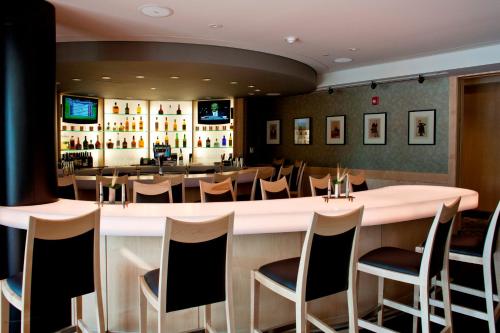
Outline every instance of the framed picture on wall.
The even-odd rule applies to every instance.
[[[269,120],[268,122],[267,120],[266,133],[266,143],[269,144],[280,144],[280,120]]]
[[[295,118],[294,121],[294,144],[301,145],[307,145],[311,144],[311,118],[309,117],[307,118]]]
[[[330,116],[326,117],[326,144],[339,145],[345,145],[346,129],[345,125],[346,119],[346,115],[340,115],[338,116]]]
[[[414,110],[408,112],[408,145],[435,145],[435,135],[436,123],[435,125],[436,109],[431,109],[427,110]]]
[[[364,113],[363,140],[364,145],[386,145],[386,112],[382,113]]]

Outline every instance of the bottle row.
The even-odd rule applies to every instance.
[[[232,135],[230,132],[229,136],[229,140],[227,140],[225,135],[224,134],[222,138],[220,143],[216,137],[212,147],[212,141],[211,143],[210,137],[207,137],[205,141],[205,147],[207,148],[211,148],[211,147],[215,148],[226,147],[232,147],[233,143]],[[202,148],[203,147],[203,143],[201,139],[201,137],[199,137],[197,142],[197,146],[198,148]]]
[[[163,142],[161,142],[158,136],[156,137],[155,144],[157,145],[161,144],[166,145],[170,145],[170,143],[168,133],[166,133]],[[180,141],[178,133],[177,134],[176,132],[174,141],[172,147],[173,148],[180,148]],[[187,148],[187,139],[186,134],[183,135],[182,144],[182,148]]]
[[[169,129],[174,132],[179,130],[179,127],[177,123],[177,119],[174,119],[172,126],[173,127],[168,126],[170,125],[167,117],[166,116],[163,122],[163,126],[160,126],[160,121],[159,123],[158,118],[157,116],[155,120],[154,127],[156,132],[163,131],[169,131]],[[187,126],[186,119],[182,119],[182,123],[180,127],[182,131],[187,131]],[[162,128],[160,131],[160,127]]]
[[[69,125],[63,124],[62,127],[62,131],[70,131],[89,132],[93,132],[95,127],[93,126],[95,125],[89,125],[88,127],[83,125],[76,126],[74,125]],[[102,131],[102,127],[101,124],[98,124],[96,128],[98,132]]]
[[[168,113],[165,113],[163,109],[161,103],[157,114],[160,115],[168,114],[172,114],[181,115],[182,111],[179,103],[176,112],[172,112],[171,106],[170,104]],[[112,114],[117,114],[115,115],[122,114],[120,108],[116,101],[112,108]],[[130,109],[128,103],[126,103],[123,114],[127,115],[131,114]],[[138,115],[142,114],[142,108],[140,104],[138,104],[134,113]]]
[[[130,143],[130,148],[127,142],[125,137],[124,137],[122,142],[120,139],[119,134],[117,134],[117,137],[114,144],[111,138],[110,138],[106,144],[106,148],[111,149],[126,149],[131,148],[132,149],[139,148],[143,148],[145,147],[145,143],[143,138],[141,135],[138,142],[136,141],[135,136],[132,137],[132,141]]]
[[[62,155],[58,162],[58,166],[61,170],[66,164],[70,163],[72,164],[74,168],[78,168],[93,167],[94,161],[93,157],[91,152],[79,152],[77,153],[66,153]]]

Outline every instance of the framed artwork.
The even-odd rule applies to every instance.
[[[346,130],[345,123],[346,119],[346,115],[340,115],[338,116],[330,116],[326,117],[326,144],[339,145],[345,145]]]
[[[294,121],[294,144],[301,145],[307,145],[311,144],[311,118],[309,117],[307,118],[295,118]]]
[[[386,145],[386,112],[382,113],[364,113],[363,140],[364,145]]]
[[[431,109],[427,110],[416,110],[408,112],[408,145],[435,145],[435,135],[436,123],[435,125],[436,109]]]
[[[269,120],[271,121],[267,121],[267,126],[266,134],[267,132],[266,139],[266,143],[269,144],[280,144],[280,120]]]

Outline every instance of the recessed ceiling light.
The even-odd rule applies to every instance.
[[[218,29],[223,27],[223,25],[221,24],[209,24],[209,27],[214,29]]]
[[[173,99],[172,98],[168,98],[167,101],[172,101]]]
[[[278,96],[281,94],[277,92],[270,92],[265,94],[268,96]]]
[[[298,38],[294,36],[287,36],[286,38],[285,36],[285,40],[288,44],[292,44],[298,41]]]
[[[204,78],[201,80],[207,82],[211,81],[211,78]]]
[[[339,63],[347,63],[352,61],[352,59],[350,58],[338,58],[334,59],[334,62]]]
[[[354,52],[358,50],[357,48],[353,47],[352,47],[347,50]]]
[[[152,90],[156,90],[158,88],[154,87],[149,88]]]
[[[251,92],[249,92],[248,95],[255,95],[255,93]]]
[[[161,17],[167,17],[172,15],[174,11],[170,8],[152,4],[147,4],[139,7],[138,8],[139,11],[146,16],[158,18]]]
[[[83,80],[79,78],[72,78],[72,81],[79,82]]]
[[[105,80],[111,80],[111,77],[107,76],[103,76],[102,79]]]
[[[136,78],[139,79],[143,79],[146,78],[142,75],[137,75]]]
[[[235,85],[239,83],[236,81],[231,81],[230,83],[231,85]]]
[[[253,85],[249,85],[248,88],[255,88],[255,86]]]
[[[260,92],[262,90],[258,89],[253,90],[256,92]]]
[[[170,76],[170,79],[178,79],[181,77],[177,76]]]

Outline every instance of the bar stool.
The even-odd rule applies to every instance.
[[[182,203],[186,202],[185,197],[185,178],[184,174],[169,174],[165,175],[153,175],[153,182],[156,183],[162,182],[165,180],[169,180],[171,185],[173,201],[175,203]]]
[[[228,178],[220,183],[210,183],[203,181],[199,180],[200,188],[200,195],[202,203],[209,202],[215,202],[234,201],[236,200],[231,179],[232,178]]]
[[[167,217],[162,245],[162,251],[160,268],[150,271],[139,277],[140,319],[140,332],[145,333],[147,329],[147,303],[151,304],[158,312],[158,332],[167,332],[167,313],[204,305],[205,315],[204,328],[210,332],[214,332],[211,323],[211,304],[225,301],[225,305],[227,329],[229,333],[235,332],[232,290],[232,243],[234,212],[212,220],[197,223],[180,221]]]
[[[494,269],[498,270],[500,267],[494,267],[493,262],[493,255],[496,250],[497,245],[500,208],[500,200],[494,212],[490,217],[486,232],[483,237],[478,237],[462,235],[456,236],[452,234],[450,245],[449,259],[455,261],[478,265],[482,266],[484,291],[450,282],[450,290],[485,299],[486,306],[486,312],[455,304],[451,304],[451,311],[486,321],[488,322],[489,332],[496,332],[495,319],[500,312],[500,299],[498,294],[499,282],[496,283],[497,289],[496,293],[493,292],[493,280],[495,277],[500,278],[500,274],[495,274]],[[443,308],[443,302],[434,299],[430,299],[430,305]],[[442,287],[442,281],[435,279],[432,281],[434,286]],[[416,252],[423,252],[423,247],[417,247]],[[497,303],[496,307],[493,302]],[[451,279],[453,282],[453,275]]]
[[[214,173],[213,175],[212,182],[215,183],[219,183],[229,178],[231,180],[233,187],[234,192],[237,193],[237,181],[236,183],[238,172],[236,171],[233,172],[218,173]]]
[[[116,177],[100,176],[96,176],[96,201],[100,202],[99,201],[100,191],[100,186],[102,183],[103,197],[103,201],[109,194],[109,186],[114,182],[114,184],[120,184],[121,186],[125,186],[125,195],[127,200],[129,196],[127,192],[128,188],[128,175],[124,175],[122,176]],[[115,200],[120,202],[121,198],[121,189],[120,191],[116,191],[115,196],[116,194]]]
[[[452,226],[460,201],[460,197],[448,205],[442,204],[434,219],[426,240],[426,244],[423,254],[407,250],[391,247],[384,247],[370,251],[358,260],[358,271],[378,276],[378,302],[380,307],[377,324],[358,318],[358,323],[360,327],[376,332],[389,330],[383,328],[383,307],[387,306],[410,314],[421,319],[422,333],[428,333],[430,328],[429,321],[436,322],[451,330],[452,324],[451,318],[448,261],[448,255]],[[419,297],[420,303],[420,309],[418,309],[418,301],[413,307],[383,298],[384,278],[414,285],[414,295]],[[429,299],[430,279],[440,274],[443,281],[443,295],[445,319],[429,313]],[[414,332],[416,329],[416,322],[414,322]]]
[[[255,195],[255,199],[258,200],[262,200],[262,192],[260,184],[260,179],[262,179],[266,181],[271,181],[273,177],[275,170],[271,167],[267,167],[265,168],[259,168],[257,173],[257,177]]]
[[[292,165],[288,165],[290,166],[281,166],[280,171],[279,169],[278,175],[276,179],[278,180],[284,177],[286,179],[289,186],[289,187],[291,186],[290,184],[292,180],[291,178],[293,169],[295,167]]]
[[[57,194],[59,198],[62,198],[74,200],[78,200],[78,188],[75,177],[74,175],[65,175],[67,176],[58,177],[57,180],[58,184],[57,185]]]
[[[88,327],[82,320],[82,295],[94,292],[96,299],[97,326],[98,332],[104,333],[104,319],[102,299],[100,267],[100,208],[88,214],[67,220],[47,220],[31,216],[26,239],[26,246],[23,272],[1,281],[1,333],[7,333],[8,313],[9,303],[21,311],[21,332],[39,331],[39,327],[32,325],[38,320],[44,320],[52,303],[63,302],[72,298],[76,298],[75,303],[74,323],[79,329],[89,331]],[[60,328],[54,327],[54,331]]]
[[[356,263],[358,248],[359,231],[363,213],[363,206],[344,215],[332,216],[326,216],[315,213],[304,240],[301,257],[292,258],[269,263],[251,272],[251,333],[258,332],[259,318],[259,301],[260,285],[294,302],[296,309],[296,333],[306,332],[307,321],[311,323],[324,332],[336,332],[320,319],[307,312],[307,303],[316,299],[341,292],[347,290],[347,295],[349,319],[349,332],[358,332],[357,315],[356,274]]]
[[[318,196],[327,195],[328,189],[328,182],[330,179],[330,174],[327,174],[325,177],[321,178],[315,178],[311,176],[309,176],[309,180],[311,192],[311,196]]]
[[[164,180],[163,182],[150,184],[142,183],[135,181],[133,183],[133,203],[172,203],[173,199],[171,186],[169,180]]]
[[[352,192],[357,192],[364,191],[368,190],[368,188],[365,177],[363,173],[356,175],[349,174],[349,180],[351,187]]]
[[[274,170],[272,177],[275,178],[273,177],[277,176],[280,169],[284,164],[285,160],[284,158],[273,158],[272,163],[273,164],[271,164]]]
[[[298,180],[300,172],[305,161],[301,160],[295,160],[292,165],[293,167],[290,177],[290,179],[289,186],[291,191],[297,191]]]
[[[306,162],[300,161],[301,162],[301,166],[300,167],[297,171],[297,175],[295,180],[292,180],[292,184],[295,183],[295,188],[296,189],[292,190],[293,187],[291,185],[291,189],[290,191],[291,197],[301,197],[302,195],[302,183],[303,175],[305,168],[307,164]]]
[[[258,169],[247,169],[241,170],[237,173],[235,192],[238,201],[248,200],[252,201],[255,199],[255,195],[257,179]]]
[[[267,181],[260,179],[260,184],[261,190],[262,200],[277,199],[285,199],[290,198],[290,193],[287,181],[285,177],[273,182],[271,181]]]

